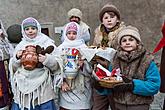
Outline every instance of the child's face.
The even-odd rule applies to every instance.
[[[102,21],[102,23],[106,28],[110,29],[114,27],[117,23],[118,21],[119,23],[119,21],[116,15],[114,14],[116,13],[110,12],[107,13],[107,11],[103,16]]]
[[[36,27],[28,26],[30,27],[28,27],[24,29],[25,33],[28,37],[32,39],[36,37],[37,35],[37,31],[38,31]]]
[[[121,48],[125,51],[129,52],[133,51],[137,49],[137,45],[138,45],[137,41],[134,37],[127,35],[128,36],[124,36],[121,40]]]
[[[74,31],[69,31],[69,33],[68,31],[66,35],[69,40],[75,40],[77,35],[78,34]]]
[[[80,18],[75,16],[73,16],[70,18],[70,22],[75,22],[79,24],[80,22]]]

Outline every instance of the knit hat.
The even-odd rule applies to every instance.
[[[71,23],[67,26],[66,30],[66,34],[70,31],[72,31],[77,32],[78,30],[77,26],[75,22],[69,22]]]
[[[105,5],[104,5],[99,14],[100,21],[102,22],[103,15],[107,12],[114,12],[120,21],[120,11],[117,9],[118,8],[111,4],[107,4]]]
[[[133,37],[138,41],[141,42],[140,33],[139,35],[139,31],[136,27],[130,26],[126,26],[128,27],[124,27],[122,30],[121,29],[117,35],[118,39],[118,44],[120,45],[122,37],[127,36],[125,35],[129,35]]]
[[[21,41],[22,37],[21,29],[21,25],[17,24],[16,24],[9,26],[7,30],[8,38],[8,40],[12,43],[19,43]]]
[[[68,11],[68,17],[71,18],[73,16],[80,17],[78,18],[82,19],[82,13],[79,9],[75,8],[72,8],[72,9]]]
[[[23,23],[23,29],[24,29],[30,26],[38,28],[37,27],[37,22],[33,19],[29,17],[29,18],[26,19]]]

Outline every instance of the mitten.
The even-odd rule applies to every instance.
[[[39,54],[45,55],[46,53],[50,54],[54,49],[54,47],[53,46],[49,46],[44,50],[43,46],[41,49],[41,46],[37,45],[36,46],[36,53]],[[42,68],[43,66],[44,65],[40,62],[39,61],[36,67],[38,68]]]
[[[126,83],[130,83],[132,80],[129,79],[125,76],[123,75],[121,76],[124,82]]]

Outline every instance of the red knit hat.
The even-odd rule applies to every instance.
[[[66,31],[67,34],[70,30],[71,31],[77,32],[78,28],[77,30],[77,24],[76,26],[75,22],[69,22],[71,23],[67,26]]]
[[[103,15],[107,12],[114,12],[120,21],[120,12],[117,8],[117,7],[111,4],[107,4],[105,5],[104,5],[99,14],[100,21],[102,22]]]

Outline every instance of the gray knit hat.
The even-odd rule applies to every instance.
[[[75,8],[72,8],[72,9],[68,11],[68,17],[71,18],[73,16],[80,17],[78,18],[82,19],[82,13],[79,9]]]
[[[125,35],[129,35],[133,37],[138,41],[141,42],[140,33],[139,35],[139,31],[136,27],[130,26],[126,26],[128,27],[125,27],[119,31],[118,35],[117,33],[118,41],[119,46],[120,45],[122,37],[127,36]]]
[[[31,17],[27,18],[27,19],[23,21],[23,29],[24,29],[30,26],[38,28],[37,27],[37,22],[32,18]]]
[[[102,22],[103,15],[107,12],[114,12],[120,21],[120,12],[117,8],[117,7],[111,4],[107,4],[105,5],[104,5],[99,14],[100,21]]]

